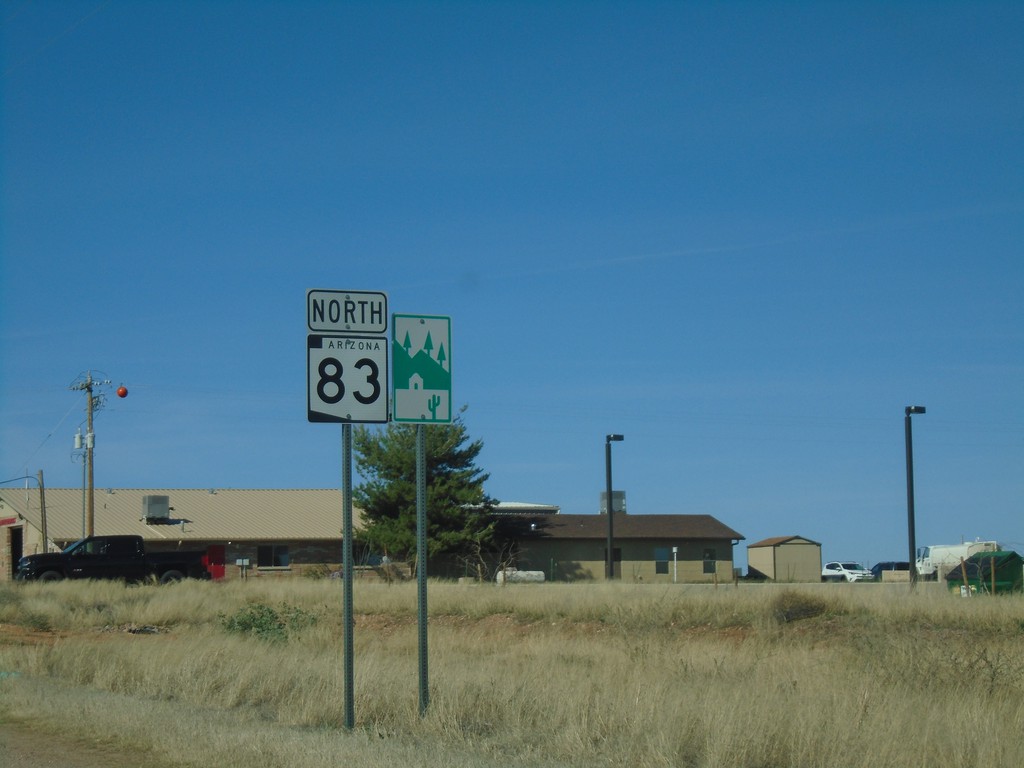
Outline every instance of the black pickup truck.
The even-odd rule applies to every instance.
[[[117,536],[95,536],[84,538],[60,552],[30,555],[20,558],[16,579],[25,581],[32,580],[50,581],[65,579],[123,579],[131,581],[141,581],[152,578],[164,584],[186,578],[210,579],[211,575],[208,569],[206,550],[146,553],[142,538],[138,536],[121,535]]]

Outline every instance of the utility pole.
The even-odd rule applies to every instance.
[[[87,417],[87,425],[85,441],[87,484],[87,500],[85,526],[85,536],[92,536],[94,532],[94,445],[93,416],[97,403],[102,404],[102,398],[94,395],[94,386],[99,385],[111,385],[110,380],[94,381],[90,370],[83,381],[69,387],[73,390],[85,391],[87,399],[86,409]]]
[[[94,532],[94,447],[93,415],[94,409],[93,382],[90,371],[88,372],[86,382],[87,404],[87,426],[86,449],[87,471],[87,502],[86,535],[91,537]]]
[[[41,530],[43,553],[48,553],[48,535],[47,518],[45,498],[45,490],[43,476],[43,470],[39,469],[37,477],[40,496]]]

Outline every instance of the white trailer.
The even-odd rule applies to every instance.
[[[1000,550],[999,544],[994,541],[976,541],[950,545],[934,545],[922,547],[918,549],[916,561],[916,569],[919,577],[923,579],[934,580],[941,578],[960,563],[960,559],[966,559],[975,553]]]

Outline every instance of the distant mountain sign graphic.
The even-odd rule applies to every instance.
[[[395,421],[449,422],[451,418],[451,378],[448,321],[439,322],[435,319],[400,325],[396,316],[392,346],[392,376],[395,399]]]
[[[403,343],[393,342],[393,375],[397,388],[411,389],[416,388],[449,390],[451,386],[451,375],[447,367],[447,353],[442,342],[437,348],[437,359],[431,355],[432,339],[428,332],[424,347],[412,354],[407,333]],[[418,388],[408,383],[414,381],[418,375],[420,384]]]

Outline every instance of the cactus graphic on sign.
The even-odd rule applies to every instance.
[[[392,372],[394,421],[418,423],[452,423],[451,372],[451,317],[394,314],[392,324]]]

